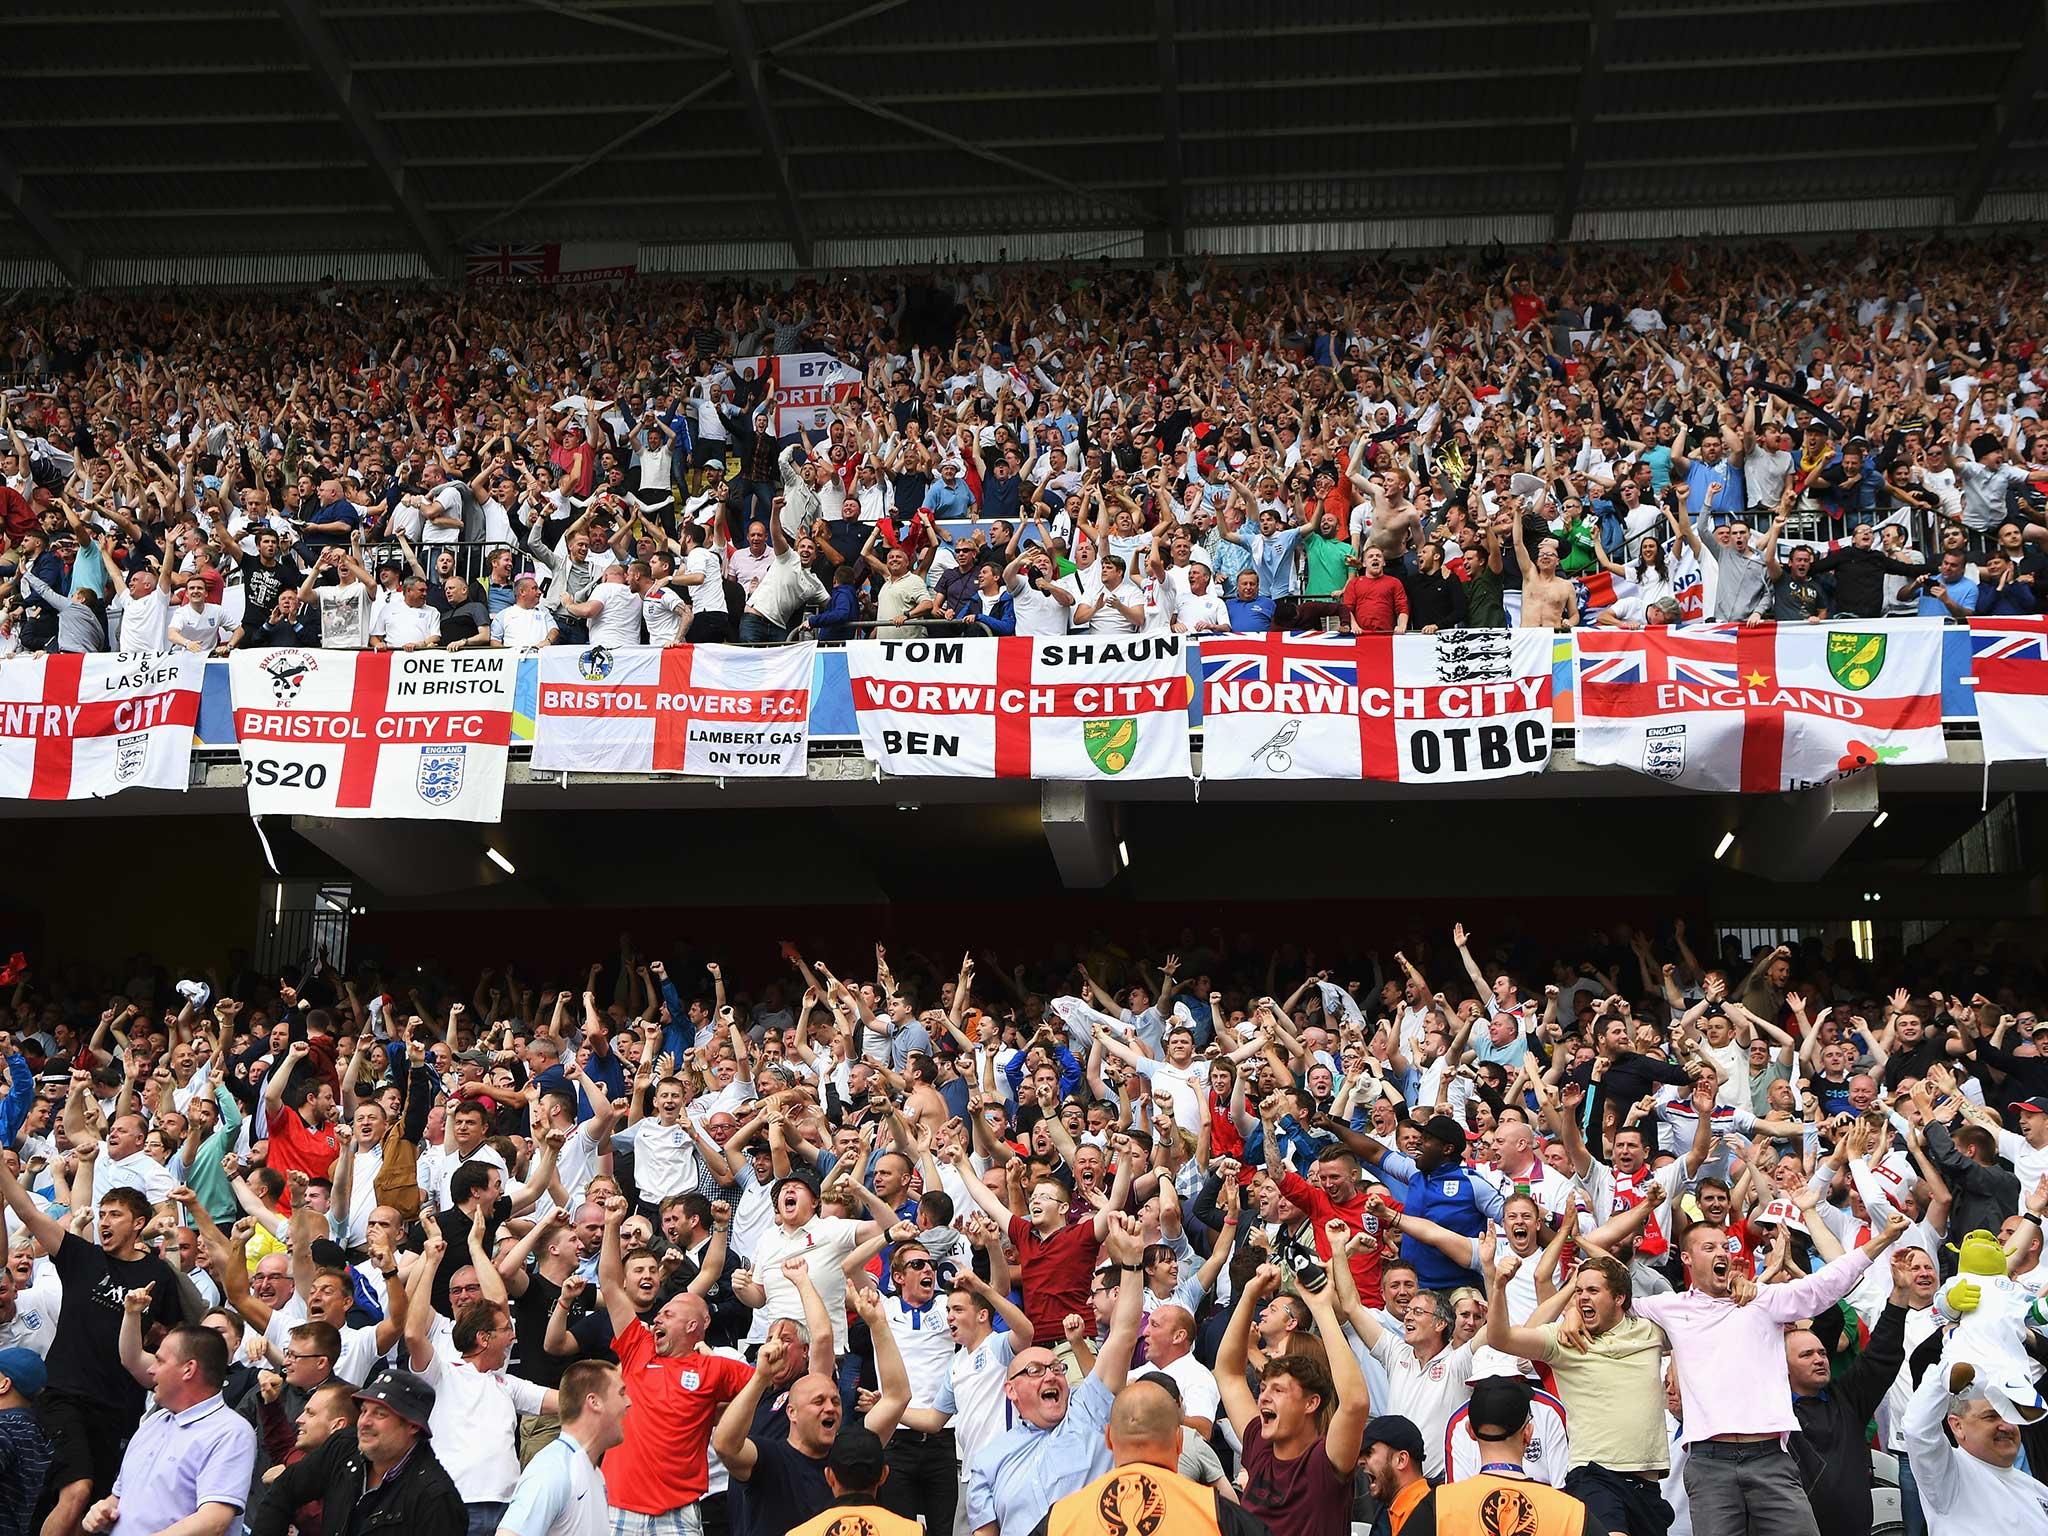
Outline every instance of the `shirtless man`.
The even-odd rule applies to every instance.
[[[1510,517],[1510,528],[1517,560],[1522,572],[1522,603],[1518,627],[1554,630],[1572,628],[1577,616],[1577,604],[1573,583],[1557,574],[1559,559],[1559,541],[1554,537],[1546,537],[1539,541],[1533,565],[1524,539],[1521,516],[1518,512]]]

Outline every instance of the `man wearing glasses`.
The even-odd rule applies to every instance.
[[[259,1392],[243,1400],[242,1411],[246,1417],[260,1403],[258,1428],[264,1460],[270,1465],[287,1464],[298,1458],[294,1453],[300,1415],[313,1395],[328,1384],[340,1381],[333,1369],[341,1350],[339,1331],[329,1323],[309,1322],[290,1328],[282,1355],[283,1374],[264,1369],[259,1376]]]
[[[1007,1372],[1005,1394],[1017,1419],[1016,1425],[980,1450],[967,1470],[968,1524],[977,1536],[1032,1530],[1056,1501],[1111,1470],[1112,1460],[1104,1434],[1115,1396],[1125,1385],[1141,1312],[1143,1243],[1137,1221],[1117,1214],[1108,1218],[1102,1251],[1122,1270],[1112,1325],[1088,1377],[1073,1390],[1051,1349],[1035,1345],[1014,1355]]]

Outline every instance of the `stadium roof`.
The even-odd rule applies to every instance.
[[[970,7],[940,0],[12,0],[0,62],[0,259],[44,259],[102,281],[120,258],[297,252],[409,252],[442,269],[460,244],[602,240],[706,251],[702,266],[852,264],[964,238],[978,254],[1294,250],[1372,245],[1902,227],[2048,218],[2048,0],[1302,0],[1251,9],[1230,0],[1062,0]]]

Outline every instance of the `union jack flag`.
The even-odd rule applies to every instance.
[[[2038,760],[2048,753],[2048,620],[2037,618],[1973,618],[1970,622],[1971,670],[1979,724],[1987,761]]]
[[[1647,646],[1630,632],[1591,632],[1579,647],[1579,676],[1581,683],[1687,682],[1716,687],[1738,687],[1741,670],[1735,655],[1739,626],[1730,625],[1701,625],[1660,636],[1657,646]]]
[[[2044,630],[2038,621],[2024,621],[2009,628],[1999,620],[1976,620],[1970,625],[1970,639],[1973,662],[2000,660],[2023,662],[2048,662],[2048,630]]]
[[[546,275],[549,269],[549,246],[542,244],[471,246],[466,249],[466,276],[469,281],[503,282],[522,277],[538,277]]]
[[[1302,632],[1274,634],[1261,638],[1205,641],[1199,651],[1205,684],[1255,679],[1269,682],[1300,682],[1314,684],[1356,685],[1358,678],[1357,642],[1349,635]]]

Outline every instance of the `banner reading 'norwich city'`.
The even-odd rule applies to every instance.
[[[1190,776],[1188,642],[1174,635],[858,641],[847,645],[849,675],[864,753],[889,773],[903,776],[1088,780],[1182,777]]]
[[[1424,783],[1462,782],[1541,772],[1550,760],[1552,714],[1552,636],[1536,630],[1462,630],[1430,635],[1361,635],[1285,633],[1202,640],[1204,775],[1253,779],[1332,778]]]

